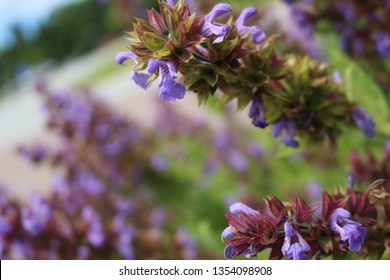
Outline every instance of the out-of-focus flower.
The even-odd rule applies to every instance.
[[[167,169],[168,165],[167,159],[164,157],[160,155],[153,155],[150,161],[151,167],[155,169],[157,171],[163,171]]]
[[[229,164],[233,167],[233,169],[239,172],[246,170],[248,163],[247,165],[247,160],[244,154],[239,151],[235,149],[230,149],[232,150],[228,151],[227,156]]]
[[[199,250],[198,245],[195,239],[191,237],[187,229],[183,227],[182,227],[177,230],[175,238],[177,245],[178,246],[183,249],[182,250],[184,259],[192,260],[197,258],[199,254]]]
[[[372,137],[375,133],[376,127],[371,115],[370,115],[361,107],[356,107],[352,112],[352,118],[355,123],[359,129],[361,129],[366,137]]]
[[[44,199],[41,196],[35,195],[32,198],[31,203],[29,207],[25,207],[21,209],[21,221],[23,226],[25,230],[31,234],[31,235],[36,236],[42,233],[45,229],[52,216],[52,209]]]
[[[254,99],[252,102],[249,113],[249,116],[252,120],[252,124],[257,127],[264,128],[267,126],[268,126],[265,115],[265,109],[263,103],[260,99]]]
[[[390,33],[388,32],[377,32],[374,36],[375,43],[379,54],[384,58],[386,58],[390,56]]]
[[[280,136],[281,136],[281,140],[285,145],[293,147],[298,147],[299,143],[294,139],[296,132],[296,123],[292,120],[281,119],[279,122],[274,125],[273,130],[273,136],[276,138]]]
[[[256,44],[261,44],[266,38],[266,36],[264,32],[257,26],[246,26],[245,23],[248,19],[256,15],[257,14],[257,10],[253,7],[248,7],[243,10],[240,15],[236,21],[237,29],[239,34],[242,35],[246,33],[251,33],[252,35],[253,42]]]

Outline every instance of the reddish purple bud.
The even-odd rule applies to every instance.
[[[162,16],[153,8],[152,9],[148,11],[148,15],[150,23],[150,24],[160,32],[163,33],[167,31],[167,27],[165,22]]]
[[[298,223],[304,223],[308,221],[319,207],[319,205],[312,207],[308,206],[306,202],[305,202],[303,198],[298,196],[298,197],[295,198],[293,202],[293,209]]]
[[[274,216],[276,218],[275,222],[275,226],[278,227],[279,227],[283,224],[285,216],[287,216],[287,212],[283,204],[279,199],[275,197],[275,196],[268,200],[268,206],[271,212]]]

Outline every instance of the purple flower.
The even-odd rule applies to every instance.
[[[181,83],[176,82],[177,74],[177,66],[173,62],[160,59],[161,60],[150,60],[147,70],[150,74],[154,74],[159,70],[159,74],[158,87],[161,89],[160,94],[160,98],[164,101],[171,103],[175,102],[177,98],[180,99],[184,98],[186,91],[186,87]]]
[[[281,140],[285,145],[290,146],[295,148],[299,146],[299,143],[294,139],[296,130],[296,125],[295,121],[291,120],[289,120],[281,119],[280,121],[273,126],[273,135],[275,138],[280,136],[281,134]]]
[[[133,242],[135,233],[136,233],[135,229],[130,226],[122,226],[118,231],[118,239],[116,243],[116,248],[123,258],[128,260],[133,259],[135,259],[135,250],[133,246]]]
[[[102,222],[97,220],[91,223],[88,229],[87,236],[87,238],[90,243],[96,247],[101,247],[104,243],[106,239],[104,231],[104,227],[102,223]]]
[[[307,36],[307,38],[312,37],[314,32],[314,27],[313,23],[308,17],[304,10],[297,6],[293,5],[290,12],[292,18],[296,24],[301,30],[301,32]]]
[[[81,245],[81,246],[77,248],[77,259],[80,260],[84,260],[88,259],[90,255],[90,251],[89,248],[83,245]]]
[[[330,219],[330,224],[333,231],[339,234],[342,241],[348,240],[349,246],[350,251],[359,251],[364,241],[365,236],[367,232],[367,228],[362,226],[360,223],[347,219],[351,217],[351,215],[348,211],[342,208],[337,208],[332,215]]]
[[[374,36],[374,38],[377,50],[382,57],[385,58],[389,57],[390,55],[390,33],[386,32],[377,32]]]
[[[227,152],[227,159],[230,165],[235,171],[240,172],[241,172],[247,169],[247,161],[244,155],[239,151],[235,149],[232,149]]]
[[[94,174],[88,171],[80,170],[79,169],[75,176],[74,181],[76,184],[88,194],[92,196],[96,197],[102,194],[105,188],[105,187],[99,177]]]
[[[352,119],[358,127],[360,129],[364,132],[365,137],[372,137],[375,133],[375,124],[371,116],[361,107],[356,107],[352,112]]]
[[[321,186],[321,185],[316,182],[310,182],[306,187],[306,192],[309,196],[311,198],[315,200],[317,200],[321,198],[324,190]]]
[[[241,212],[248,214],[257,215],[261,214],[259,212],[244,204],[239,202],[235,203],[234,202],[231,206],[230,204],[229,210],[232,214],[236,214],[243,213]]]
[[[390,139],[387,139],[385,142],[385,152],[386,154],[390,154]]]
[[[343,15],[347,21],[357,21],[359,18],[357,14],[355,13],[354,8],[355,6],[351,3],[337,3],[336,5],[336,9],[343,14]]]
[[[130,51],[125,51],[127,52],[120,52],[116,55],[115,60],[116,63],[122,65],[123,65],[123,63],[129,59],[131,59],[135,62],[133,63],[138,63],[138,56],[134,54],[134,53]]]
[[[188,230],[186,228],[180,227],[177,232],[176,234],[176,238],[179,246],[181,247],[183,252],[184,258],[190,260],[195,259],[197,258],[199,253],[198,250],[198,246],[196,240],[192,238],[189,234]]]
[[[134,70],[130,72],[130,79],[134,80],[135,83],[139,86],[144,89],[146,89],[149,87],[150,83],[148,82],[150,75],[142,73],[138,73],[136,72],[138,71]],[[128,52],[120,52],[117,54],[115,59],[116,63],[122,65],[126,60],[131,59],[134,61],[134,65],[138,63],[138,59],[139,57],[132,52],[130,51],[126,51]]]
[[[161,207],[156,207],[150,214],[150,225],[155,228],[158,229],[162,229],[162,228],[167,217],[167,213],[165,209]]]
[[[173,8],[176,6],[177,2],[177,0],[167,0],[167,3]]]
[[[38,143],[31,147],[32,148],[21,147],[19,150],[20,155],[30,161],[39,161],[45,158],[48,154],[48,150],[46,146],[42,143]]]
[[[260,145],[259,144],[255,142],[252,142],[248,144],[248,150],[251,155],[258,158],[263,158],[264,156],[264,151]]]
[[[265,109],[263,104],[261,100],[259,99],[254,99],[252,102],[250,109],[249,116],[252,120],[252,124],[257,127],[264,128],[267,126],[268,126],[268,124],[265,117]]]
[[[257,14],[257,10],[253,7],[249,7],[244,9],[238,18],[236,22],[237,28],[239,34],[242,35],[246,33],[252,33],[253,35],[252,39],[255,44],[260,44],[265,40],[266,36],[265,34],[259,27],[255,26],[246,26],[244,25],[247,20],[248,19],[256,15]]]
[[[343,81],[341,72],[338,70],[337,70],[333,72],[333,81],[338,84],[341,84],[342,82]]]
[[[231,5],[220,3],[215,6],[214,7],[211,12],[207,15],[206,16],[204,20],[204,26],[203,26],[201,31],[202,35],[206,37],[210,37],[215,35],[218,36],[213,42],[214,43],[218,43],[222,42],[225,37],[226,37],[230,30],[230,26],[220,23],[214,21],[214,19],[218,17],[228,13],[232,11]]]
[[[232,228],[230,226],[228,227],[223,231],[221,236],[222,240],[225,239],[229,239],[234,238],[235,234]]]
[[[160,155],[153,155],[150,161],[150,163],[151,167],[157,171],[163,171],[167,169],[168,165],[166,158]]]
[[[301,235],[300,235],[298,231],[296,231],[289,221],[284,222],[285,238],[284,243],[281,249],[283,255],[288,255],[289,260],[308,260],[308,256],[303,252],[307,252],[311,251],[311,249],[309,245]]]
[[[21,220],[23,228],[28,232],[34,236],[36,236],[40,234],[44,231],[52,216],[52,209],[43,198],[37,195],[33,197],[30,207],[25,207],[21,209]]]
[[[230,259],[232,259],[237,256],[238,251],[235,247],[231,245],[227,245],[224,250],[224,254],[225,258]]]
[[[12,226],[6,217],[7,216],[0,216],[0,235],[4,235],[8,233],[12,230]]]
[[[87,205],[83,207],[81,214],[82,221],[86,223],[90,223],[95,220],[99,219],[99,217],[96,212],[94,208],[90,205]]]

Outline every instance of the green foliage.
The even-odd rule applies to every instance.
[[[324,50],[328,55],[331,65],[337,70],[342,71],[343,81],[347,96],[349,100],[363,106],[373,117],[377,126],[378,131],[387,135],[390,135],[390,126],[389,105],[385,95],[381,88],[377,84],[369,73],[353,60],[346,55],[341,49],[338,44],[336,36],[331,35],[327,37],[327,43],[323,45]]]

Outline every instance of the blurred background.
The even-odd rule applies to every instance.
[[[285,37],[279,47],[280,52],[307,55],[331,64],[330,71],[338,70],[347,78],[356,80],[358,100],[363,100],[379,125],[379,134],[371,140],[365,140],[357,130],[346,131],[339,141],[337,149],[319,146],[294,150],[276,143],[270,131],[254,129],[248,120],[248,111],[236,113],[236,103],[224,107],[212,101],[198,108],[196,97],[190,94],[174,104],[165,104],[159,100],[156,87],[144,92],[128,79],[129,69],[115,64],[114,59],[117,52],[126,50],[125,31],[130,31],[133,17],[146,17],[148,8],[157,6],[155,0],[42,0],[30,1],[0,0],[0,210],[0,258],[69,259],[157,259],[222,259],[224,245],[219,238],[227,224],[224,217],[230,203],[241,201],[257,208],[264,204],[263,197],[274,194],[285,199],[300,192],[313,202],[320,198],[321,191],[347,185],[347,175],[354,172],[363,186],[379,176],[388,177],[388,161],[379,161],[386,151],[385,142],[388,130],[389,61],[386,46],[390,49],[390,39],[381,33],[381,24],[375,25],[378,30],[371,43],[364,44],[365,29],[369,29],[368,10],[372,9],[378,17],[388,18],[390,6],[353,9],[361,20],[356,27],[339,8],[320,9],[311,1],[272,1],[230,0],[236,17],[246,6],[256,6],[259,11],[258,23],[267,34],[280,33]],[[192,9],[204,14],[211,10],[217,1],[189,1]],[[382,36],[381,43],[375,48],[376,36]],[[269,257],[267,251],[259,257]],[[352,1],[340,1],[347,5]]]

